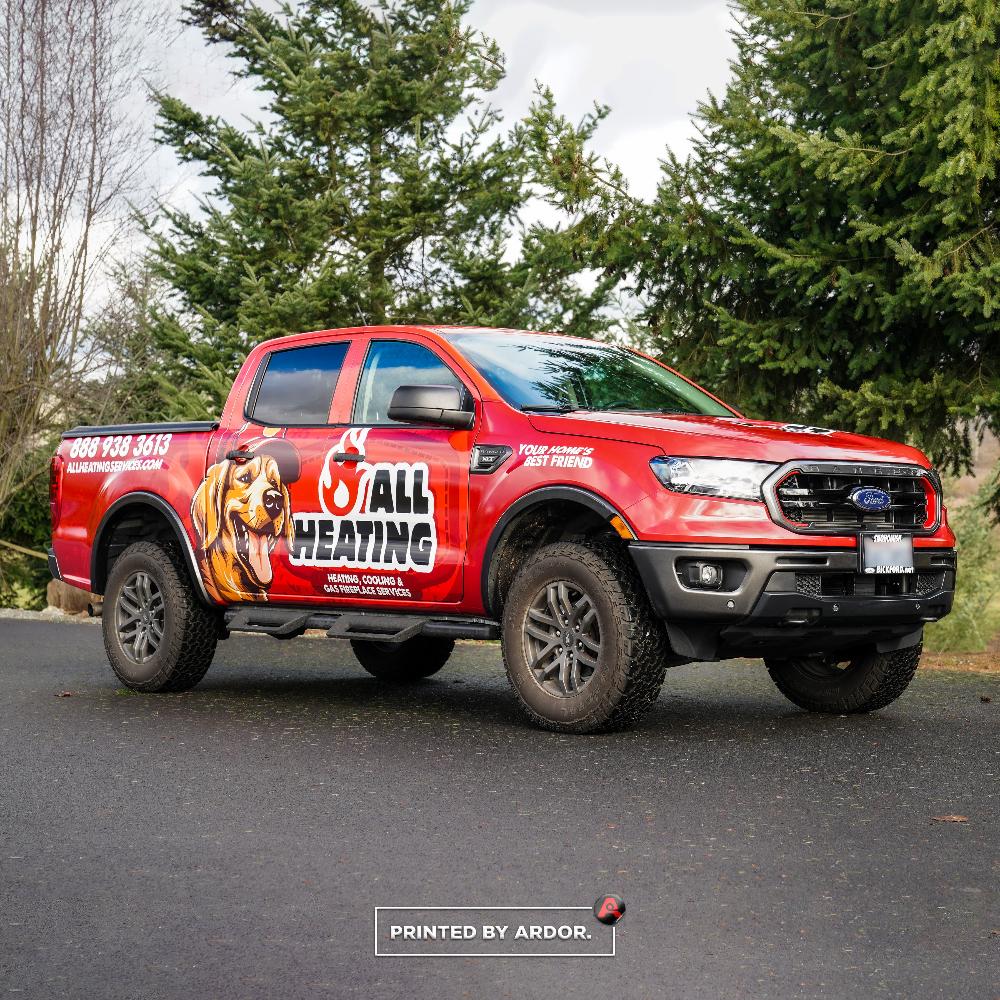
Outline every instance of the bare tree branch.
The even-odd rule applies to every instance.
[[[140,179],[145,145],[135,110],[142,83],[143,48],[148,42],[128,0],[0,0],[0,295],[0,505],[4,505],[30,473],[25,461],[66,416],[101,365],[100,348],[87,337],[86,316],[130,213],[127,199]]]

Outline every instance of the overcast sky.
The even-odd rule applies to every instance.
[[[612,113],[599,134],[598,148],[623,168],[635,193],[649,196],[655,187],[658,165],[666,146],[683,155],[693,131],[688,116],[708,90],[722,92],[733,47],[728,32],[732,22],[725,0],[475,0],[469,21],[497,40],[507,57],[507,77],[493,99],[510,121],[522,114],[529,103],[536,78],[552,86],[562,112],[575,119],[584,114],[595,100],[612,106]],[[177,36],[162,54],[161,85],[202,112],[221,115],[238,124],[241,115],[253,113],[257,98],[246,84],[234,84],[227,71],[227,59],[202,44],[200,34],[189,30]],[[150,164],[151,182],[171,203],[185,203],[201,186],[192,168],[178,168],[168,150],[159,151]]]

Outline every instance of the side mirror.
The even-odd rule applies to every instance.
[[[438,385],[405,385],[397,388],[392,396],[388,411],[389,418],[396,421],[414,423],[427,423],[459,429],[471,429],[474,422],[474,409],[471,402],[465,403],[465,393],[454,386]]]

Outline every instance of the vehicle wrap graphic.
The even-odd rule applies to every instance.
[[[430,488],[430,470],[425,462],[374,462],[338,459],[342,455],[364,455],[369,429],[349,428],[326,455],[318,486],[319,511],[294,513],[294,536],[289,557],[293,566],[333,567],[411,571],[428,574],[434,568],[437,545],[434,496]]]
[[[254,450],[254,459],[240,462],[225,460],[210,466],[192,501],[191,515],[198,543],[196,553],[202,577],[210,596],[224,604],[248,599],[265,600],[273,579],[271,556],[279,540],[291,541],[293,529],[288,484],[298,477],[299,465],[294,446],[283,440],[266,441]]]
[[[165,465],[164,456],[168,455],[173,434],[169,433],[153,434],[119,434],[103,436],[83,436],[72,440],[68,449],[66,470],[67,474],[110,474],[128,472],[145,472],[162,470]]]

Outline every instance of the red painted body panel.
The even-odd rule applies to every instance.
[[[222,604],[244,601],[484,613],[480,581],[491,532],[511,505],[536,490],[561,484],[587,490],[615,508],[639,540],[715,544],[853,547],[851,537],[796,534],[771,520],[764,503],[683,495],[663,489],[648,464],[657,455],[742,458],[770,462],[839,460],[930,465],[922,453],[904,445],[841,432],[825,433],[734,417],[665,416],[618,413],[525,414],[508,406],[441,333],[418,327],[381,327],[300,334],[260,345],[251,352],[235,381],[216,432],[152,436],[154,443],[120,434],[98,436],[94,456],[78,437],[63,440],[58,453],[66,460],[60,517],[52,542],[63,577],[73,585],[89,588],[92,544],[105,512],[117,499],[141,490],[166,500],[180,518],[213,599]],[[370,339],[418,341],[437,353],[464,382],[475,403],[476,419],[472,431],[406,425],[351,427],[354,392]],[[266,427],[248,420],[244,410],[262,359],[271,351],[331,340],[350,341],[326,427]],[[514,452],[496,473],[469,476],[470,454],[475,443],[508,445]],[[955,540],[944,518],[936,534],[914,538],[917,547],[952,547]],[[225,461],[226,452],[246,448],[260,459],[245,465]],[[261,490],[281,496],[281,510],[264,517]],[[331,455],[346,451],[365,455],[360,463],[334,461]],[[233,558],[227,547],[242,546],[243,559]]]
[[[53,543],[63,578],[70,584],[86,589],[90,588],[92,546],[104,514],[119,499],[138,492],[155,494],[176,510],[192,544],[195,540],[190,514],[191,499],[205,475],[207,447],[210,435],[206,433],[185,433],[166,436],[154,434],[100,436],[62,440],[58,453],[64,460],[61,513],[58,526],[53,533]],[[79,453],[81,441],[96,440],[98,444],[93,455]],[[142,454],[152,441],[152,451],[162,450],[162,454]]]

